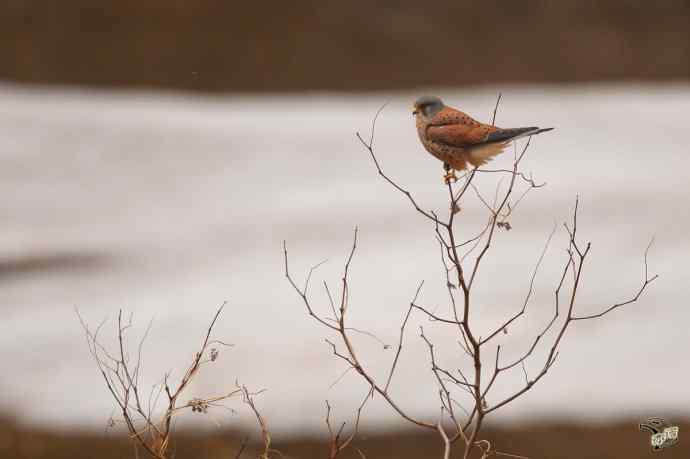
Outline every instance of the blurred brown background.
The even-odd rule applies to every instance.
[[[681,438],[680,443],[659,453],[653,453],[649,447],[649,436],[627,423],[619,423],[604,425],[578,425],[557,422],[553,423],[516,425],[511,428],[488,428],[483,435],[498,451],[535,458],[560,458],[564,459],[611,458],[640,459],[659,456],[668,459],[687,458],[687,442],[683,441],[682,434],[690,428],[689,424],[680,425]],[[1,457],[24,459],[55,459],[85,457],[98,457],[102,459],[134,457],[131,445],[115,433],[90,433],[65,435],[45,430],[22,430],[11,424],[0,420],[0,453]],[[423,432],[406,430],[401,432],[362,434],[354,444],[369,458],[385,459],[402,458],[433,458],[441,456],[442,448],[437,436]],[[235,431],[225,431],[207,435],[179,433],[173,446],[174,457],[208,459],[234,458],[247,433]],[[273,446],[287,458],[305,458],[328,457],[328,443],[316,438],[274,438]],[[256,457],[260,453],[257,435],[250,435],[250,441],[242,457]],[[350,459],[362,459],[354,448],[348,448],[339,457]]]
[[[0,79],[36,83],[148,87],[214,91],[369,90],[434,85],[452,86],[504,82],[571,82],[613,80],[668,80],[690,78],[690,4],[687,0],[639,1],[451,1],[329,1],[269,2],[206,0],[91,1],[87,0],[4,0],[0,5]]]

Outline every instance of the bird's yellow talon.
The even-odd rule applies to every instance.
[[[457,182],[458,179],[453,169],[451,169],[445,174],[443,178],[446,185]]]

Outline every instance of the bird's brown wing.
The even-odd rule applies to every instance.
[[[537,134],[551,130],[551,128],[541,129],[534,127],[503,129],[476,121],[468,115],[458,110],[446,106],[431,120],[426,129],[426,138],[430,141],[462,149],[463,159],[476,167],[481,166],[503,151],[512,140],[525,136]]]
[[[490,133],[498,130],[498,128],[478,122],[463,112],[447,107],[446,107],[433,117],[426,130],[427,139],[435,142],[457,147],[466,147],[478,144],[485,141]]]

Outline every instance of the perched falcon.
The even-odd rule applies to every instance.
[[[444,178],[447,184],[451,179],[456,179],[454,172],[466,169],[468,163],[474,167],[478,167],[484,164],[504,150],[512,140],[552,130],[554,128],[547,128],[529,127],[504,129],[478,122],[463,112],[447,106],[438,97],[424,96],[415,101],[413,114],[416,118],[416,126],[420,140],[427,151],[444,163],[444,168],[447,172]]]

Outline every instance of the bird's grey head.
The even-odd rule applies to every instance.
[[[427,118],[435,116],[437,113],[443,109],[444,105],[441,99],[437,97],[433,96],[422,96],[416,100],[414,106],[413,115],[417,115],[419,114]]]

